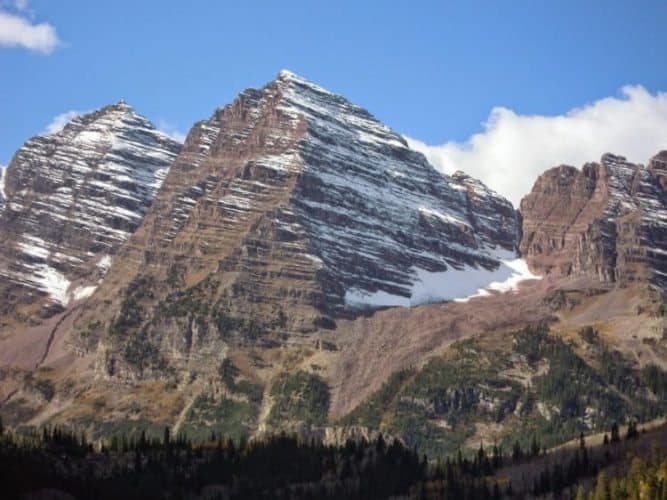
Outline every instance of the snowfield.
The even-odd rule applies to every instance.
[[[351,309],[370,309],[395,306],[408,307],[437,302],[447,301],[466,302],[472,298],[486,296],[493,292],[503,293],[516,291],[520,283],[527,280],[540,280],[541,276],[533,274],[528,268],[526,261],[520,258],[506,258],[500,260],[500,266],[494,270],[490,270],[480,267],[465,266],[461,269],[450,267],[447,271],[439,272],[431,272],[417,268],[413,268],[416,279],[412,287],[410,297],[392,295],[383,291],[368,292],[363,290],[353,289],[346,292],[345,298],[346,306]]]

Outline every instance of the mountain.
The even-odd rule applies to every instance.
[[[17,152],[4,172],[3,183],[6,205],[0,218],[0,290],[2,314],[35,323],[58,312],[90,295],[106,272],[116,251],[140,224],[171,163],[180,149],[180,145],[155,129],[151,123],[122,101],[91,113],[75,118],[60,132],[32,137]]]
[[[115,259],[112,270],[76,326],[83,335],[81,349],[90,349],[102,337],[104,365],[109,373],[123,372],[130,377],[159,375],[163,362],[178,370],[200,370],[221,362],[226,344],[244,342],[285,343],[292,334],[335,328],[337,318],[354,316],[361,309],[400,305],[406,306],[447,299],[464,299],[493,282],[509,281],[508,288],[527,271],[516,255],[519,230],[518,215],[508,201],[462,173],[450,177],[439,174],[422,155],[411,150],[401,136],[349,101],[285,70],[262,90],[247,89],[235,101],[193,127],[142,225]],[[149,358],[127,356],[129,342],[138,342],[152,353]],[[189,307],[196,307],[202,314],[190,315]]]
[[[7,204],[0,229],[19,235],[0,245],[3,273],[22,271],[3,289],[8,302],[0,334],[0,416],[14,429],[53,423],[85,431],[94,439],[122,434],[162,436],[165,428],[207,440],[213,432],[237,439],[285,430],[333,443],[384,433],[432,455],[479,448],[479,442],[528,446],[534,437],[548,446],[609,427],[615,420],[652,419],[667,411],[667,313],[664,281],[665,153],[659,153],[645,168],[610,154],[580,170],[565,166],[547,170],[516,211],[508,201],[462,171],[442,176],[394,131],[348,100],[285,70],[262,89],[249,89],[192,127],[182,148],[147,147],[170,142],[148,126],[120,127],[142,153],[128,158],[125,138],[98,144],[87,131],[119,121],[106,115],[136,116],[122,103],[73,121],[60,135],[43,137],[13,160],[7,174]],[[73,203],[62,209],[60,192],[76,183],[67,176],[54,188],[49,180],[92,156],[110,172],[121,162],[128,175],[103,177],[104,208],[94,167],[85,177]],[[36,293],[44,266],[50,266],[67,279],[63,294]],[[38,154],[41,142],[57,140],[71,158],[54,166]],[[128,196],[143,202],[125,219]],[[41,161],[18,161],[30,153]],[[17,329],[18,320],[33,323]]]
[[[629,163],[624,157],[606,154],[599,163],[587,163],[581,170],[568,166],[560,166],[547,171],[538,178],[530,194],[522,200],[523,234],[521,249],[531,267],[539,272],[557,275],[590,275],[604,282],[628,283],[634,281],[649,281],[667,290],[667,151],[663,151],[650,160],[647,166]]]

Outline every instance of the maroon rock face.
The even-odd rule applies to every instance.
[[[523,219],[523,234],[520,249],[533,270],[555,276],[586,275],[597,278],[604,282],[624,282],[645,279],[665,288],[667,284],[667,243],[666,152],[661,152],[650,161],[648,167],[627,162],[623,157],[605,154],[599,163],[587,163],[581,170],[568,166],[555,167],[547,171],[538,178],[530,194],[522,200],[520,209]]]
[[[125,245],[77,326],[84,331],[101,318],[106,324],[97,332],[110,348],[104,362],[108,368],[125,339],[106,334],[120,321],[126,336],[143,335],[154,352],[177,354],[183,359],[212,360],[225,350],[224,343],[258,336],[281,342],[293,333],[305,333],[357,313],[358,308],[409,303],[420,271],[436,273],[471,265],[491,270],[499,268],[501,256],[515,253],[519,230],[518,215],[509,202],[462,173],[452,177],[440,174],[399,135],[364,110],[340,96],[288,72],[284,72],[262,89],[244,91],[235,101],[194,126],[143,223]],[[202,315],[180,315],[182,298],[201,305]],[[126,328],[124,305],[130,303],[139,311]]]

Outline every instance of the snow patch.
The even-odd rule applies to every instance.
[[[97,262],[96,266],[101,270],[104,272],[107,272],[111,266],[112,262],[112,260],[111,256],[107,255],[105,255]]]
[[[351,309],[372,309],[382,307],[409,307],[414,304],[411,303],[411,298],[397,295],[393,295],[381,290],[373,292],[368,292],[358,289],[347,290],[344,298],[346,306]]]
[[[24,243],[18,243],[17,247],[18,246],[23,253],[32,257],[39,259],[46,260],[50,254],[49,250],[42,247]]]
[[[529,270],[526,261],[518,258],[502,259],[498,268],[494,270],[490,270],[480,267],[465,266],[459,270],[451,266],[447,271],[433,272],[418,268],[413,268],[416,279],[412,286],[410,297],[393,295],[381,290],[370,292],[358,289],[348,290],[345,295],[345,303],[348,308],[354,309],[388,307],[410,307],[433,302],[447,301],[466,302],[472,298],[486,296],[493,292],[503,293],[517,290],[520,283],[526,280],[538,280],[542,277],[534,274]]]
[[[74,289],[72,293],[72,298],[75,300],[80,300],[86,298],[90,296],[94,293],[98,286],[94,285],[92,286],[80,286]]]
[[[305,258],[306,258],[314,263],[314,265],[318,268],[322,268],[324,265],[324,261],[323,263],[322,259],[315,255],[309,254],[303,254]]]
[[[424,207],[420,207],[419,212],[428,216],[436,217],[445,223],[459,225],[466,226],[470,227],[469,223],[465,221],[447,214],[438,211],[433,209]]]
[[[71,283],[64,275],[53,268],[45,264],[39,264],[34,267],[35,272],[31,279],[37,286],[37,288],[46,293],[55,301],[64,306],[68,304],[69,300],[68,291]]]

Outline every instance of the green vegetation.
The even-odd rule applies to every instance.
[[[231,388],[235,385],[235,379],[240,373],[239,369],[237,368],[229,358],[225,358],[221,363],[218,369],[218,372],[221,378],[226,385]]]
[[[169,427],[136,430],[139,421],[120,423],[131,427],[132,434],[116,434],[93,445],[84,434],[57,427],[46,427],[18,434],[5,428],[0,419],[0,479],[4,498],[40,498],[45,495],[56,498],[239,498],[313,499],[318,498],[373,499],[396,498],[433,500],[443,498],[481,499],[545,498],[610,499],[664,499],[667,495],[667,460],[659,448],[667,438],[667,426],[647,433],[632,423],[622,438],[617,424],[611,427],[611,440],[606,439],[605,444],[589,448],[582,433],[578,446],[551,451],[546,458],[535,438],[527,449],[515,444],[510,455],[500,446],[479,447],[469,458],[460,453],[430,461],[398,440],[387,442],[382,435],[371,442],[362,439],[337,446],[326,446],[311,440],[302,441],[284,434],[252,441],[225,436],[214,428],[194,438],[184,433],[172,435]],[[204,418],[223,419],[241,411],[232,400],[224,400],[220,405],[207,397],[199,397],[193,406],[193,413]],[[522,478],[512,485],[511,477]]]
[[[377,392],[373,394],[362,404],[341,420],[341,425],[360,425],[379,430],[382,416],[388,411],[395,406],[398,393],[407,380],[417,372],[413,369],[404,369],[393,373]]]
[[[235,379],[240,375],[240,371],[229,358],[225,358],[218,369],[221,378],[225,383],[225,384],[233,393],[245,395],[249,402],[257,404],[261,403],[263,396],[263,390],[262,386],[245,379],[238,381]]]
[[[421,370],[407,370],[396,373],[375,393],[366,401],[343,419],[343,423],[354,423],[380,429],[405,440],[406,444],[432,456],[442,456],[456,452],[475,431],[475,422],[492,423],[501,421],[514,410],[523,390],[517,382],[500,376],[500,370],[509,367],[508,360],[496,351],[483,351],[475,340],[467,340],[454,345],[448,356],[432,358]]]
[[[125,361],[136,368],[141,372],[147,367],[158,364],[160,359],[159,354],[155,346],[149,340],[145,331],[143,331],[138,334],[128,339],[123,345],[122,356]]]
[[[499,444],[507,448],[515,446],[528,447],[536,440],[540,447],[550,447],[589,432],[609,429],[614,423],[635,420],[644,421],[667,413],[667,372],[652,364],[640,370],[619,352],[607,350],[594,329],[584,329],[578,333],[587,344],[594,346],[593,353],[595,357],[590,364],[578,355],[573,345],[551,335],[546,327],[534,327],[515,332],[511,337],[511,347],[492,348],[475,338],[455,343],[445,356],[433,358],[420,370],[394,373],[379,390],[340,421],[344,425],[358,424],[380,429],[405,440],[406,444],[432,456],[444,456],[464,447],[480,426],[501,425],[503,429],[497,437]],[[520,383],[512,371],[523,373],[529,383]]]
[[[33,417],[38,412],[35,408],[29,404],[25,398],[15,398],[0,407],[0,416],[4,421],[5,424],[14,427],[18,427],[23,425]]]
[[[304,371],[299,371],[292,374],[282,374],[273,383],[270,393],[273,399],[273,404],[269,417],[269,423],[278,426],[286,422],[297,422],[318,425],[324,424],[327,418],[330,398],[328,387],[321,377]]]
[[[82,428],[83,427],[92,428],[91,433],[91,438],[96,440],[103,439],[107,440],[112,443],[122,443],[124,440],[128,442],[139,439],[143,435],[144,437],[157,438],[162,436],[165,424],[151,421],[139,418],[140,419],[124,419],[101,421],[95,419],[91,419],[87,422],[78,421],[76,427]]]
[[[594,345],[598,344],[600,339],[599,338],[599,334],[594,328],[590,326],[586,326],[578,332],[583,341],[589,344]]]
[[[152,278],[144,276],[139,276],[130,283],[125,291],[125,295],[121,303],[120,311],[109,328],[109,335],[113,338],[117,338],[121,339],[125,338],[142,324],[144,317],[144,312],[140,302],[146,298],[152,298],[152,294],[150,290],[153,282]]]
[[[221,309],[217,309],[214,313],[213,318],[215,324],[221,337],[226,338],[232,336],[235,331],[242,325],[242,321],[238,319],[228,315],[225,311]]]
[[[642,369],[640,373],[640,380],[642,384],[647,386],[652,393],[658,398],[658,400],[663,402],[667,401],[667,373],[654,364],[649,364]]]
[[[579,485],[576,491],[576,500],[615,500],[638,499],[652,499],[659,500],[667,498],[667,459],[659,452],[650,457],[633,457],[631,464],[627,471],[619,477],[611,477],[604,470],[597,475],[595,482],[589,492],[584,485]]]
[[[433,358],[404,386],[395,414],[388,427],[388,431],[396,435],[405,436],[407,443],[432,456],[439,456],[450,454],[463,447],[465,442],[475,431],[475,422],[488,424],[502,421],[504,417],[513,411],[522,392],[520,385],[512,380],[499,376],[499,370],[509,365],[494,351],[483,353],[476,341],[466,341],[455,345],[448,358]]]
[[[247,438],[254,430],[256,426],[258,411],[256,405],[246,402],[227,398],[217,401],[209,395],[201,394],[195,400],[186,417],[186,422],[183,426],[183,432],[191,438],[198,440],[210,435],[211,431],[220,434],[225,434],[237,441]]]
[[[261,403],[263,399],[263,395],[264,391],[262,386],[245,379],[237,382],[234,387],[234,391],[239,394],[242,394],[246,396],[250,402],[257,404]]]
[[[24,378],[24,387],[29,390],[35,391],[46,401],[51,401],[55,394],[55,387],[52,381],[48,379],[42,378],[38,378],[34,377],[32,373],[27,373]]]
[[[350,442],[340,447],[329,447],[314,443],[300,443],[296,438],[283,435],[260,441],[236,443],[213,432],[197,446],[182,435],[172,436],[166,427],[160,439],[141,434],[131,438],[124,436],[105,442],[101,449],[96,449],[83,437],[57,428],[47,428],[20,439],[10,433],[0,434],[0,476],[3,498],[47,497],[112,499],[211,498],[244,499],[248,498],[295,499],[335,498],[358,499],[377,499],[411,496],[419,484],[429,480],[429,468],[416,454],[396,441],[388,444],[381,438],[373,442]],[[476,470],[464,473],[458,470],[457,485],[471,496],[488,489]]]
[[[250,442],[242,440],[237,443],[214,430],[194,442],[184,434],[172,435],[168,426],[158,433],[142,431],[131,436],[118,434],[93,446],[86,436],[55,427],[45,427],[20,436],[4,429],[0,420],[0,479],[4,498],[41,497],[47,490],[49,497],[101,498],[218,498],[239,499],[249,498],[302,499],[327,498],[366,499],[402,498],[427,500],[445,498],[478,499],[545,498],[610,499],[661,499],[667,496],[667,460],[656,446],[651,453],[644,450],[651,443],[664,444],[665,429],[657,430],[655,436],[642,436],[637,430],[608,444],[589,448],[581,434],[579,446],[551,452],[545,461],[536,442],[529,449],[515,448],[511,455],[505,454],[502,447],[481,445],[469,459],[460,453],[431,462],[396,440],[389,442],[381,435],[373,441],[348,441],[342,446],[326,446],[313,441],[302,442],[284,434]],[[508,479],[518,473],[522,479],[514,484]]]
[[[184,317],[188,315],[201,316],[207,316],[209,309],[207,303],[200,298],[197,288],[189,288],[182,291],[175,292],[170,295],[162,302],[158,305],[158,314],[168,317]]]

